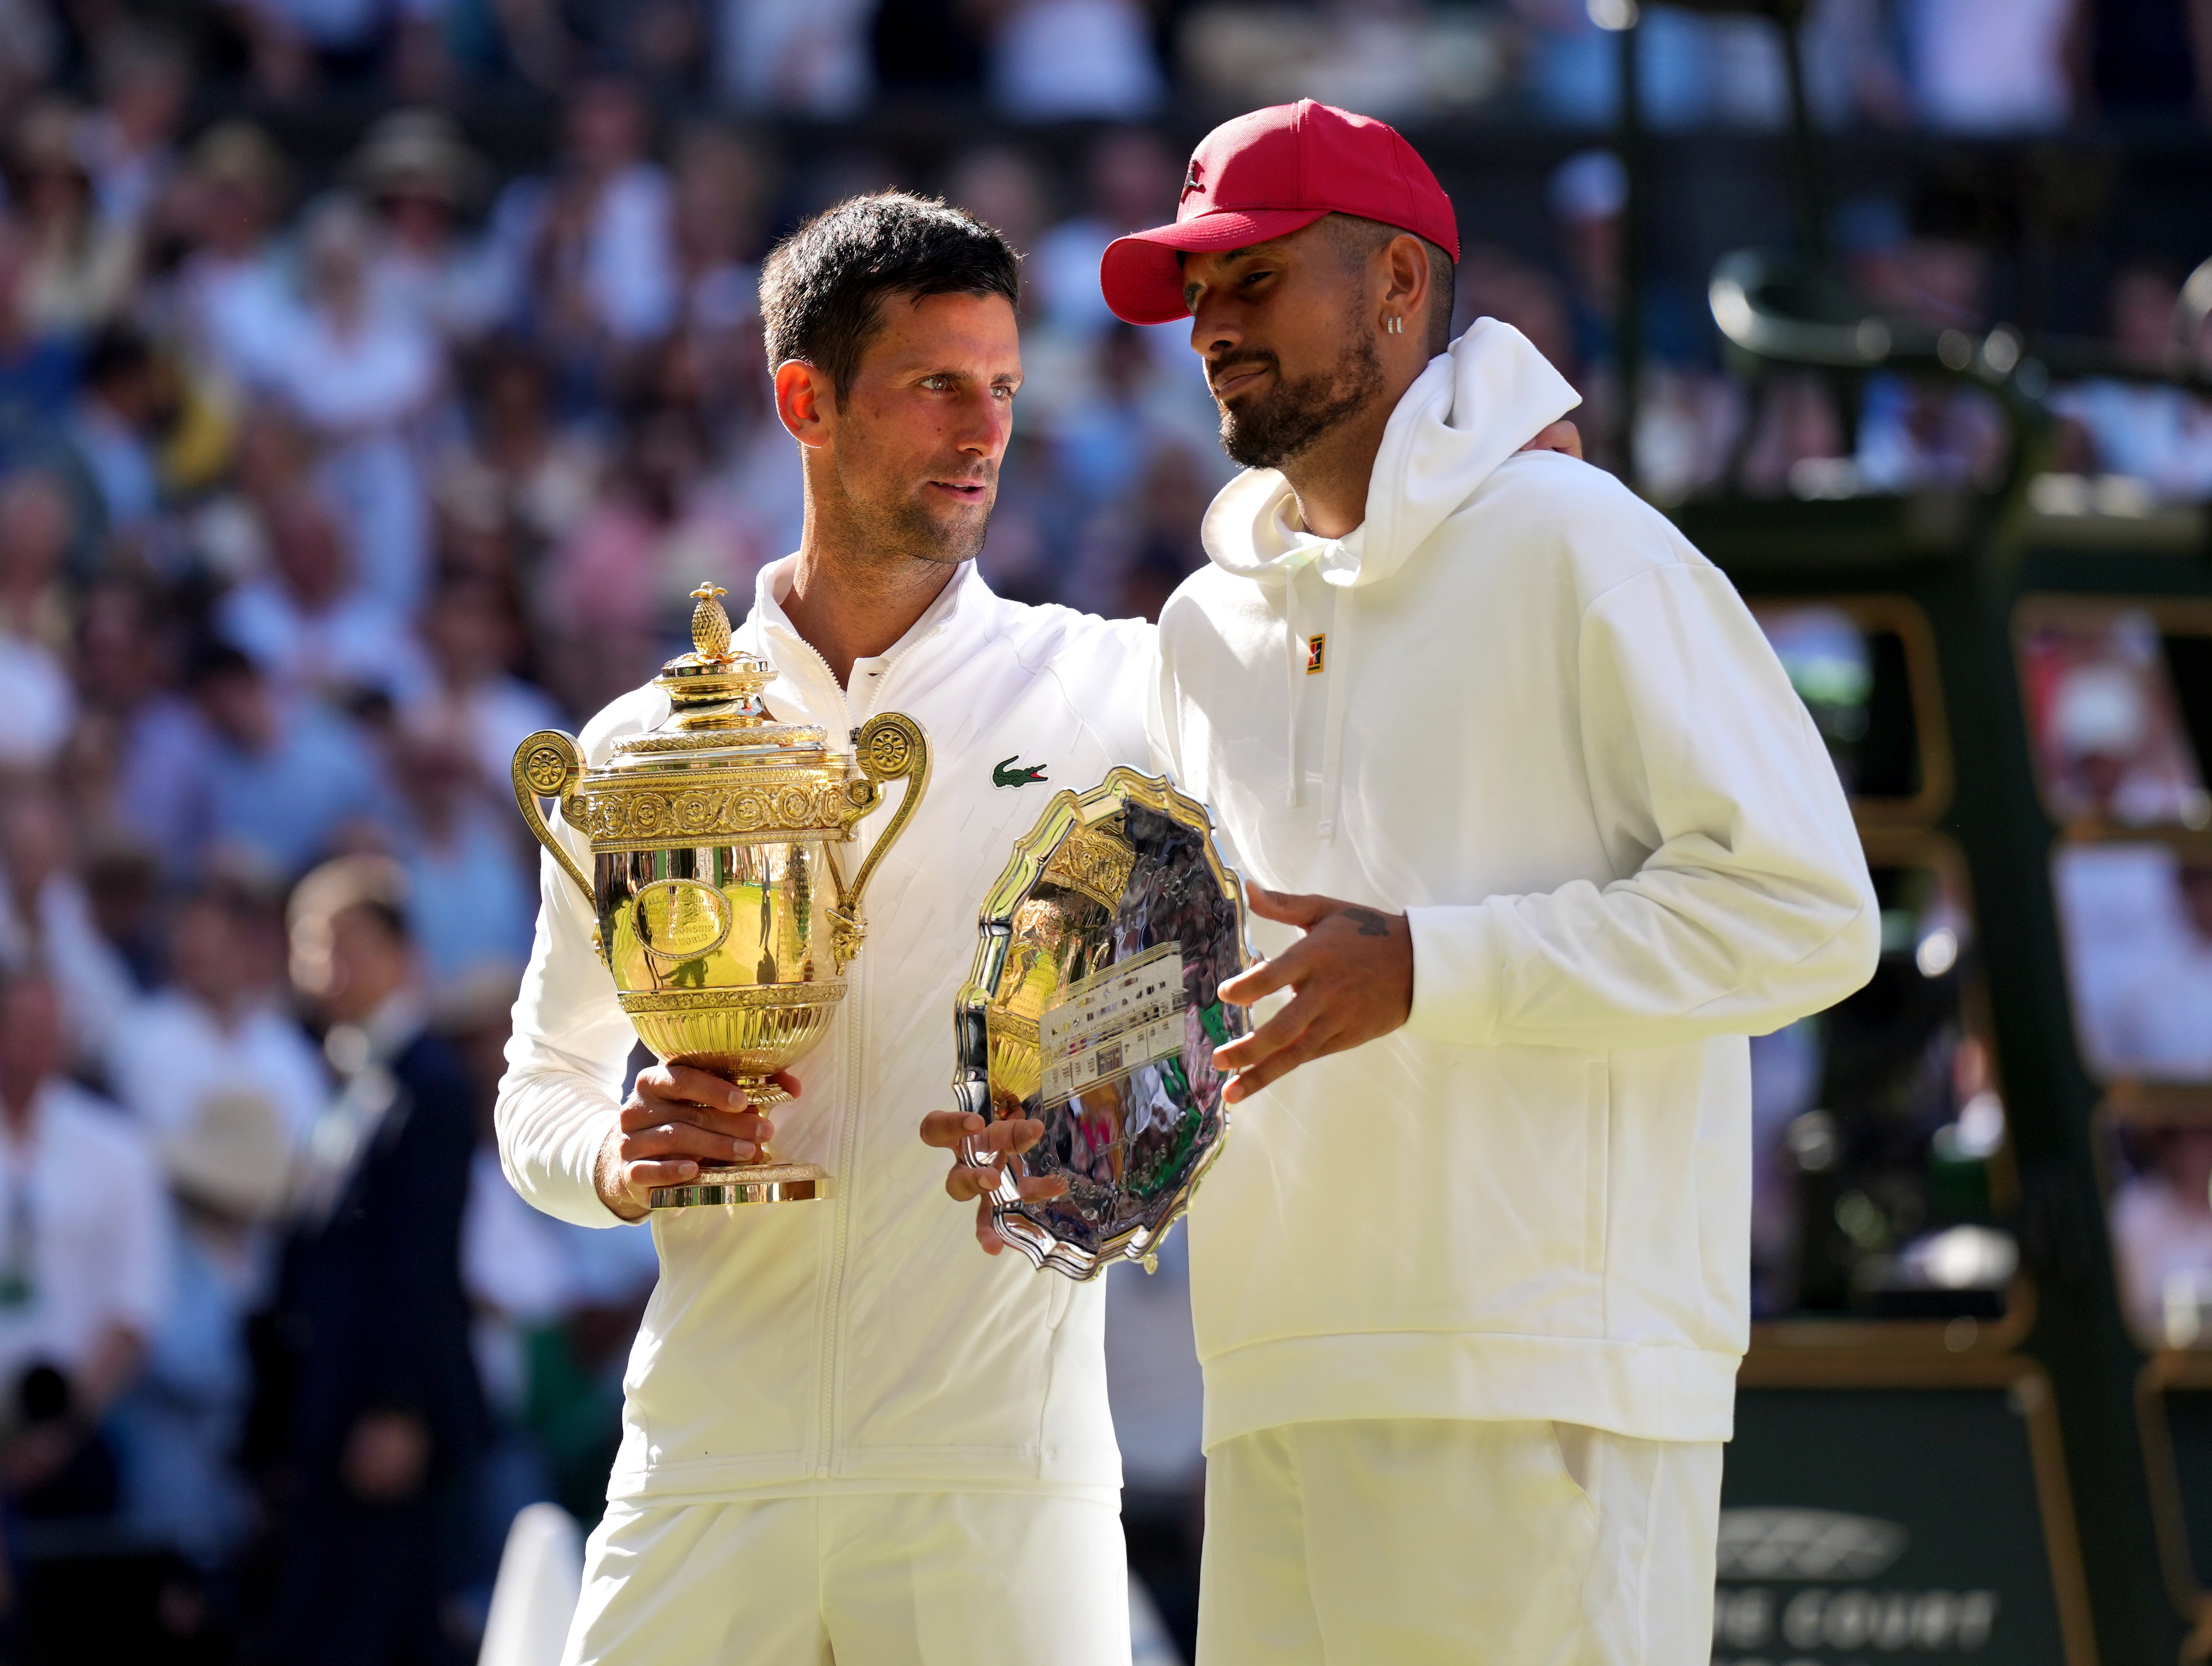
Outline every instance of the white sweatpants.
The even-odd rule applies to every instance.
[[[1231,1439],[1209,1452],[1197,1666],[1703,1666],[1710,1657],[1723,1446],[1646,1441],[1555,1423],[1402,1420],[1295,1424]]]
[[[613,1503],[586,1544],[583,1590],[562,1659],[569,1666],[1130,1666],[1126,1554],[1116,1507],[1091,1499],[1016,1493],[836,1494],[743,1502],[644,1507]]]

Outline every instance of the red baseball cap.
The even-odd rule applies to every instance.
[[[1307,100],[1250,112],[1218,126],[1199,144],[1188,165],[1174,223],[1118,239],[1103,253],[1100,275],[1105,300],[1116,316],[1133,324],[1160,324],[1188,316],[1178,252],[1216,252],[1245,247],[1301,229],[1334,211],[1370,219],[1417,234],[1459,258],[1459,244],[1452,204],[1425,163],[1400,135],[1383,122]]]

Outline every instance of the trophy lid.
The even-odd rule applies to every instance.
[[[732,650],[732,624],[719,599],[726,593],[723,587],[704,581],[690,593],[696,602],[690,624],[694,649],[667,662],[653,684],[669,695],[670,715],[655,730],[616,741],[611,768],[632,769],[683,760],[752,761],[808,763],[826,762],[826,733],[821,727],[775,722],[760,697],[775,677],[773,668],[757,656]]]

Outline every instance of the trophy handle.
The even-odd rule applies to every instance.
[[[513,758],[512,775],[517,803],[526,825],[578,888],[589,911],[597,906],[591,880],[551,830],[538,805],[540,796],[565,801],[580,778],[584,764],[575,738],[562,731],[549,729],[532,733],[520,742]]]
[[[880,803],[880,790],[884,782],[904,778],[908,784],[891,820],[876,841],[849,887],[840,885],[839,911],[846,919],[837,928],[836,950],[840,965],[857,953],[865,928],[860,912],[864,892],[873,873],[909,821],[926,788],[929,761],[927,742],[921,726],[905,714],[892,713],[872,717],[854,733],[856,764],[875,790],[874,800]]]

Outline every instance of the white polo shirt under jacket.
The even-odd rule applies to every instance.
[[[970,1211],[945,1199],[943,1157],[916,1137],[924,1114],[951,1106],[952,1002],[972,960],[982,897],[1054,791],[1095,786],[1111,765],[1146,760],[1145,708],[1155,658],[1151,628],[998,599],[969,563],[899,645],[854,666],[849,698],[781,610],[796,557],[765,568],[736,644],[775,666],[765,701],[778,721],[822,725],[836,744],[876,711],[903,711],[927,731],[932,760],[925,800],[866,894],[867,935],[827,1039],[794,1068],[804,1091],[775,1112],[777,1156],[824,1164],[837,1181],[831,1202],[658,1212],[652,1219],[662,1268],[626,1374],[625,1430],[609,1487],[614,1499],[711,1500],[843,1490],[1030,1490],[1110,1495],[1120,1478],[1103,1372],[1103,1287],[1036,1272],[1020,1256],[979,1253]],[[585,903],[547,857],[535,948],[517,1006],[496,1116],[505,1171],[523,1196],[547,1213],[587,1225],[615,1225],[591,1179],[634,1040],[609,974],[591,950]],[[650,685],[612,703],[584,730],[586,760],[603,764],[617,739],[654,727],[667,713],[665,696]],[[1042,766],[1042,782],[1000,787],[996,765]],[[890,818],[888,807],[860,824],[864,850]],[[589,870],[586,842],[563,827],[559,834]]]

